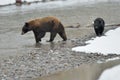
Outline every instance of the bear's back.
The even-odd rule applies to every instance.
[[[50,16],[42,18],[41,19],[41,24],[43,22],[47,22],[52,21],[61,22],[55,17]]]
[[[48,25],[50,23],[51,25],[52,22],[56,24],[57,26],[60,22],[56,17],[48,16],[50,17],[39,18],[28,21],[28,22],[31,26],[38,27],[40,27],[37,25],[42,25],[47,23]]]

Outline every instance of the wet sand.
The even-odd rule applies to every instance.
[[[90,24],[91,24],[93,20],[97,17],[103,17],[107,24],[119,23],[120,19],[120,14],[119,16],[120,10],[119,11],[120,4],[118,3],[111,3],[107,2],[109,3],[99,3],[87,5],[75,5],[63,7],[55,8],[50,8],[46,9],[44,8],[40,8],[40,4],[34,4],[30,5],[33,7],[28,6],[24,6],[18,7],[15,6],[5,7],[0,8],[0,38],[0,60],[0,66],[1,68],[0,79],[12,79],[16,78],[18,80],[22,80],[29,79],[37,77],[42,76],[67,69],[71,69],[81,65],[84,64],[93,63],[99,60],[102,61],[106,60],[106,59],[118,56],[120,55],[110,55],[106,56],[99,54],[91,54],[79,53],[71,51],[71,48],[80,45],[85,45],[84,42],[92,37],[96,37],[94,32],[93,27],[85,27]],[[80,24],[80,28],[65,28],[67,34],[68,40],[69,41],[63,42],[62,42],[60,36],[59,38],[58,34],[53,43],[48,43],[45,41],[49,39],[49,33],[43,38],[41,43],[39,44],[35,44],[34,36],[32,32],[30,32],[23,36],[19,34],[21,34],[21,29],[23,25],[27,20],[40,17],[51,16],[55,16],[61,20],[65,27],[71,25],[75,26],[79,24]],[[116,28],[118,26],[113,26],[111,27],[109,26],[105,28],[105,32],[108,30]]]

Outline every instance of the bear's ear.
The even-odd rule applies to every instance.
[[[25,26],[28,27],[29,26],[28,22],[25,22]]]

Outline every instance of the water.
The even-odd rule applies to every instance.
[[[4,5],[11,4],[15,3],[16,0],[1,0],[0,3],[0,5]],[[35,1],[42,1],[40,0],[21,0],[24,1],[30,2]]]
[[[119,0],[66,0],[68,2],[74,4],[74,3],[95,3],[95,2],[108,2],[109,1],[109,2],[119,2]],[[0,1],[0,5],[7,5],[7,4],[12,4],[15,3],[15,0],[2,0]],[[33,1],[42,1],[42,0],[22,0],[22,1],[33,2]],[[55,0],[55,1],[62,1],[62,0]],[[46,1],[50,1],[50,0],[46,0]],[[68,3],[65,3],[65,4],[68,4]],[[64,3],[63,3],[64,4]]]
[[[84,64],[77,68],[66,71],[64,71],[53,74],[43,77],[35,79],[33,80],[109,80],[107,79],[112,80],[119,80],[120,78],[120,77],[116,77],[119,75],[120,64],[119,66],[120,62],[120,60],[118,59],[119,60],[109,61],[105,63],[104,62],[102,63],[86,64]],[[108,73],[109,72],[111,73]]]
[[[120,4],[118,3],[109,3],[109,2],[102,4],[104,3],[99,3],[86,5],[80,6],[82,5],[78,5],[78,3],[74,3],[69,1],[57,1],[53,2],[43,3],[27,5],[19,6],[11,5],[13,6],[0,7],[0,55],[4,56],[13,55],[17,55],[27,53],[37,48],[35,43],[34,36],[32,32],[30,32],[24,35],[25,36],[20,35],[21,33],[22,26],[23,26],[25,22],[31,19],[48,16],[55,16],[59,18],[65,26],[74,25],[80,23],[81,26],[84,26],[89,24],[98,16],[100,16],[104,18],[107,24],[108,23],[119,23],[120,19],[119,20],[120,14],[119,16],[120,11],[119,10]],[[94,33],[90,31],[92,30],[87,29],[87,32],[85,28],[77,29],[67,29],[66,27],[66,31],[68,38],[69,39],[73,39],[83,37],[87,34],[88,36],[88,33]],[[42,41],[40,44],[49,46],[50,43],[46,43],[46,39],[47,41],[49,38],[49,32]],[[57,35],[54,42],[55,42],[55,44],[59,41],[61,41],[61,38]],[[107,15],[105,14],[110,13]],[[104,11],[108,10],[107,11],[107,12]],[[116,13],[113,12],[116,11]],[[48,51],[50,49],[49,47]],[[68,2],[70,3],[65,3]],[[109,11],[108,9],[109,7]],[[77,5],[74,5],[75,4]],[[109,17],[110,16],[112,17]]]

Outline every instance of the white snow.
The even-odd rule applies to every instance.
[[[15,0],[0,0],[0,5],[11,4],[11,3],[15,3]]]
[[[110,69],[105,70],[102,74],[98,80],[120,80],[120,65],[117,66]]]
[[[120,57],[116,57],[114,58],[110,58],[105,61],[107,62],[117,60],[119,60],[120,58]]]
[[[93,39],[86,42],[87,43],[89,44],[85,46],[81,46],[77,47],[71,49],[74,51],[81,52],[92,53],[90,52],[95,53],[101,53],[105,55],[112,53],[115,54],[120,54],[120,28],[116,28],[118,29],[108,31],[105,35],[107,36],[98,37],[94,38]]]

